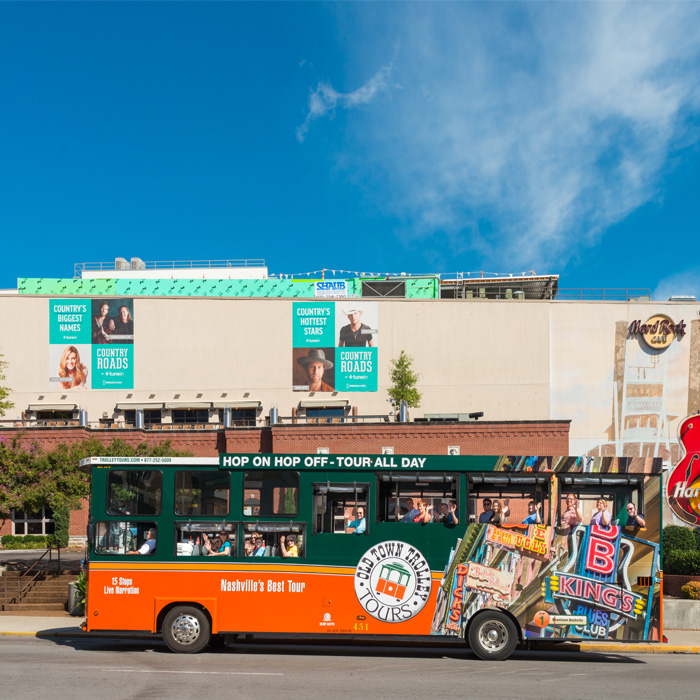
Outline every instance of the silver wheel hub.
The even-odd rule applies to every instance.
[[[194,643],[199,637],[201,633],[201,629],[199,621],[193,616],[188,614],[179,615],[173,622],[172,627],[172,637],[179,643],[185,645]]]
[[[508,631],[503,623],[497,620],[489,620],[482,625],[479,630],[479,640],[483,648],[491,652],[497,652],[503,649],[508,644]]]

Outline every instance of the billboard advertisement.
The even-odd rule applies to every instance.
[[[292,380],[294,391],[317,392],[350,391],[355,392],[377,392],[378,346],[378,302],[359,302],[348,300],[336,302],[332,301],[304,302],[293,303],[293,321]]]
[[[134,315],[132,298],[106,299],[73,299],[49,299],[49,389],[55,391],[97,389],[133,389],[133,365]]]

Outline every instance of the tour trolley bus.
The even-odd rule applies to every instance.
[[[508,657],[518,643],[595,640],[658,641],[662,638],[660,543],[662,491],[660,458],[392,455],[223,454],[218,458],[89,458],[80,464],[92,470],[88,561],[87,630],[161,632],[168,647],[175,652],[201,652],[214,637],[260,633],[326,635],[436,635],[464,638],[479,658],[497,660]]]

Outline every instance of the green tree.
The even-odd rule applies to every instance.
[[[10,393],[10,389],[5,387],[0,384],[0,417],[4,416],[5,411],[14,407],[14,403],[7,398]],[[0,382],[4,382],[6,378],[4,372],[7,363],[1,359],[5,356],[0,353]]]
[[[419,407],[422,396],[416,387],[420,375],[411,369],[412,365],[413,359],[402,350],[399,357],[391,360],[391,386],[388,390],[390,398],[397,407],[400,406],[401,401],[405,400],[408,407]]]
[[[72,444],[60,444],[50,451],[44,451],[39,443],[23,444],[19,435],[10,440],[0,435],[0,524],[11,515],[12,510],[35,512],[46,506],[50,507],[55,513],[81,508],[83,499],[89,495],[90,485],[90,471],[80,469],[79,460],[92,456],[188,456],[188,453],[174,451],[170,442],[131,445],[118,438],[107,444],[93,438]]]

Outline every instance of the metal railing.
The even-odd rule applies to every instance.
[[[335,424],[342,423],[347,424],[370,423],[400,423],[398,415],[388,414],[378,414],[376,415],[354,415],[332,416],[278,416],[276,425],[285,424],[317,425]]]
[[[44,574],[52,562],[52,554],[54,547],[57,552],[57,568],[59,576],[61,572],[60,546],[56,544],[49,546],[45,552],[32,565],[28,570],[24,572],[16,578],[17,586],[16,595],[13,602],[19,604],[29,591],[38,578]],[[14,596],[14,591],[8,593],[8,578],[4,574],[4,605],[3,609],[7,612],[7,607],[13,599],[9,596]],[[48,553],[48,558],[42,567],[38,568],[30,580],[26,578],[32,571],[44,558]]]
[[[230,268],[251,267],[266,267],[265,259],[236,259],[234,260],[201,260],[179,261],[138,261],[144,267],[132,268],[128,260],[129,266],[124,268],[119,266],[116,260],[112,262],[86,262],[74,264],[74,278],[82,277],[82,271],[93,270],[104,271],[138,269],[143,270],[172,269]]]
[[[590,300],[617,301],[651,301],[651,289],[599,289],[593,288],[591,289],[558,289],[553,299],[562,300],[579,300],[586,301]]]

